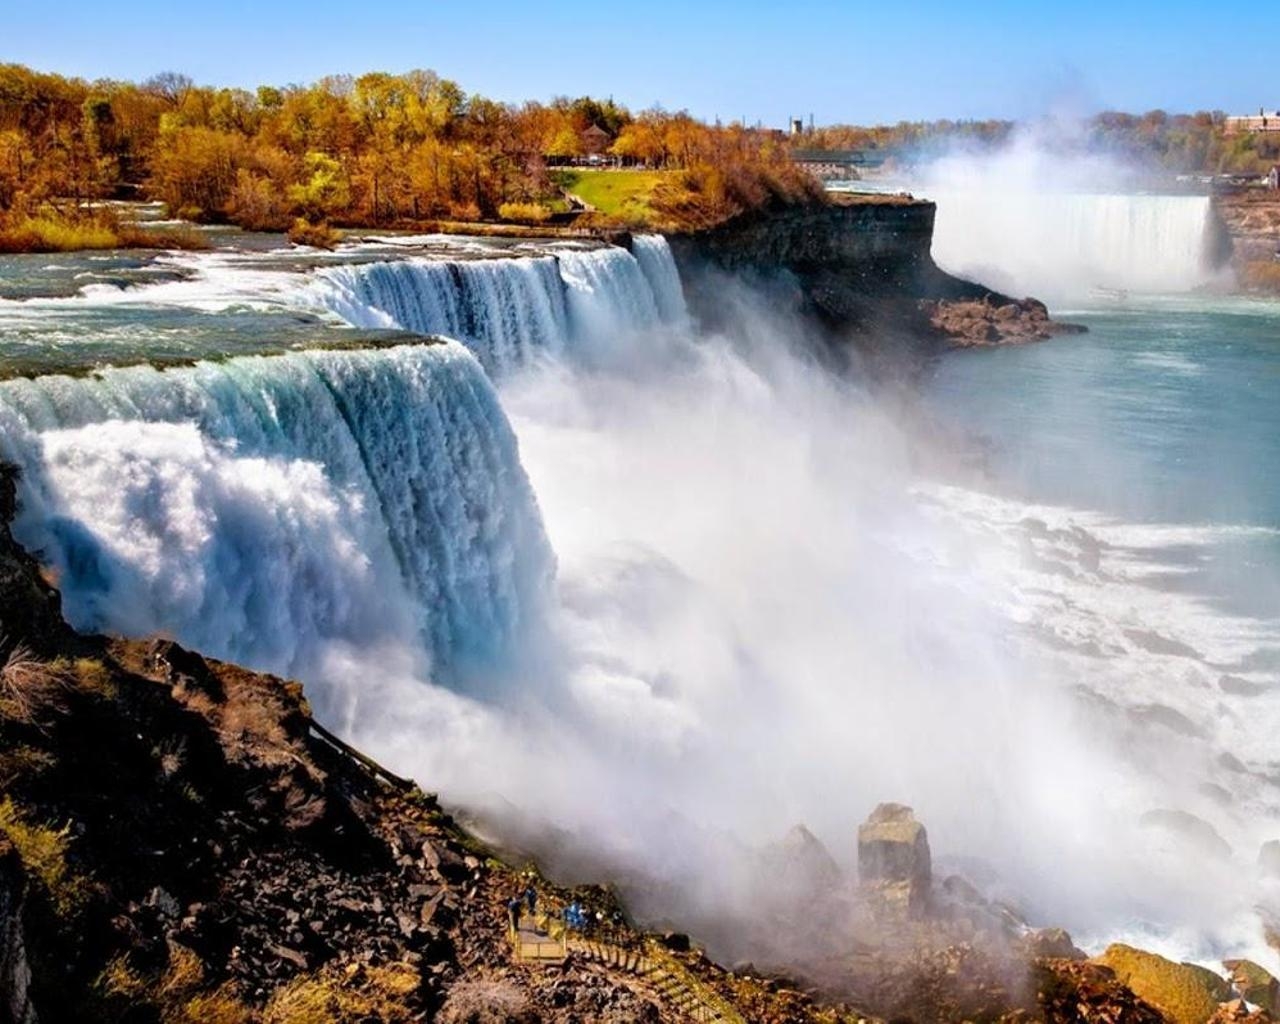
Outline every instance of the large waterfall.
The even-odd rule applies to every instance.
[[[686,313],[680,281],[665,241],[659,237],[635,237],[633,254],[619,247],[562,248],[553,255],[456,261],[419,259],[351,265],[323,270],[309,288],[312,300],[357,327],[401,329],[456,338],[472,349],[491,372],[502,373],[527,363],[536,353],[562,354],[575,349],[581,352],[612,344],[620,336],[682,319]]]
[[[1066,302],[1098,289],[1167,292],[1187,291],[1211,281],[1216,274],[1214,216],[1208,196],[1060,193],[1024,189],[972,188],[949,190],[944,186],[927,192],[938,204],[933,249],[935,260],[946,270],[1017,295],[1030,294]]]
[[[357,351],[314,351],[274,357],[251,357],[164,371],[146,367],[107,370],[90,379],[49,376],[0,384],[0,453],[23,469],[24,495],[18,537],[57,571],[69,618],[78,628],[139,634],[163,629],[210,653],[282,673],[314,674],[342,643],[357,651],[388,643],[427,653],[438,677],[501,658],[535,612],[553,564],[510,428],[481,365],[460,345],[444,343]]]

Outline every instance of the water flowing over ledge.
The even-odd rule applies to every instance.
[[[380,643],[427,651],[438,674],[503,656],[533,615],[553,564],[534,499],[518,458],[515,439],[486,376],[474,358],[455,343],[348,352],[314,351],[275,357],[250,357],[162,372],[148,367],[108,370],[89,380],[52,376],[0,384],[0,454],[23,468],[23,509],[16,535],[57,571],[69,619],[78,629],[140,634],[162,629],[209,651],[260,668],[306,675],[339,644],[365,649]]]
[[[684,319],[685,309],[679,276],[665,240],[659,236],[634,238],[634,253],[619,247],[559,250],[553,255],[461,261],[415,259],[338,267],[321,270],[309,288],[312,301],[356,327],[400,329],[455,337],[471,348],[490,372],[503,373],[528,363],[537,354],[562,355],[608,344],[617,336]]]

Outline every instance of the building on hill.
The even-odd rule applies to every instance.
[[[1250,115],[1228,116],[1225,120],[1225,126],[1228,134],[1246,134],[1280,132],[1280,111],[1269,111],[1259,108],[1258,115]]]
[[[612,141],[608,133],[598,125],[593,123],[580,133],[580,137],[584,155],[588,157],[597,157],[605,155]]]

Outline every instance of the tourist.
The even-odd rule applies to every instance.
[[[508,901],[507,907],[508,909],[511,930],[514,932],[519,930],[523,905],[521,897],[518,895]]]
[[[537,892],[533,885],[529,884],[524,893],[525,900],[527,901],[528,911],[531,917],[535,914],[537,898]]]

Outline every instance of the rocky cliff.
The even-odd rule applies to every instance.
[[[1221,246],[1229,256],[1238,284],[1245,290],[1280,295],[1280,193],[1257,189],[1215,196],[1214,209],[1227,238]]]
[[[694,314],[713,327],[722,314],[725,275],[746,280],[781,303],[807,316],[838,349],[851,344],[859,352],[893,357],[906,353],[923,356],[947,347],[1042,340],[1072,328],[1051,321],[1043,304],[1031,299],[1017,299],[944,273],[931,257],[935,204],[903,196],[833,195],[826,205],[802,206],[748,214],[708,230],[669,237]]]

